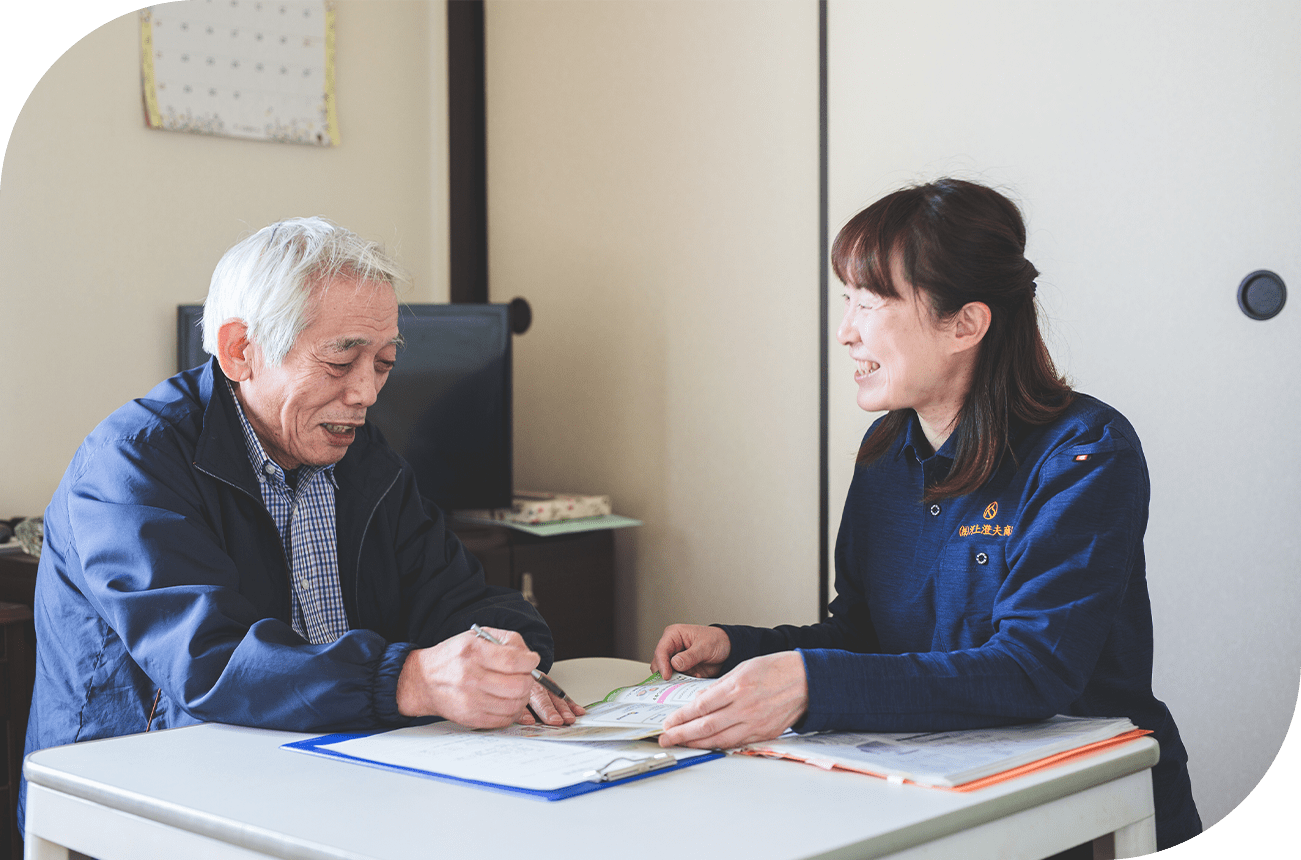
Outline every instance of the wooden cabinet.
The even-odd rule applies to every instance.
[[[0,858],[23,858],[23,840],[16,821],[16,809],[28,714],[30,707],[35,666],[35,636],[31,613],[38,559],[24,554],[0,554],[0,723],[3,727],[2,746],[4,785],[0,792],[3,797],[3,824],[0,828]]]
[[[4,787],[0,788],[5,814],[0,831],[0,857],[18,858],[23,856],[22,836],[17,826],[16,809],[28,713],[31,701],[34,667],[34,637],[31,608],[17,604],[0,602],[0,721],[3,725]]]
[[[615,656],[614,599],[614,530],[607,529],[546,537],[539,537],[507,527],[452,522],[452,527],[470,552],[482,562],[489,583],[515,588],[537,607],[553,632],[556,660],[594,656]]]
[[[33,603],[36,578],[39,561],[37,557],[21,553],[7,553],[0,556],[0,602],[16,603],[31,607]]]

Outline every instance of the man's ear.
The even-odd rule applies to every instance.
[[[248,329],[244,322],[238,319],[231,319],[221,325],[218,332],[218,346],[217,359],[224,374],[232,381],[239,382],[249,379],[252,375],[253,346],[248,337]]]
[[[991,311],[984,302],[969,302],[960,309],[954,319],[952,331],[954,340],[955,352],[966,351],[979,345],[988,331],[991,323]]]

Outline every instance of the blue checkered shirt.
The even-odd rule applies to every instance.
[[[295,488],[289,487],[284,470],[268,456],[247,419],[232,386],[231,391],[238,412],[250,459],[258,478],[264,503],[275,522],[292,572],[291,607],[293,630],[313,644],[326,644],[334,641],[349,630],[338,574],[335,497],[336,485],[332,464],[324,467],[301,466]]]

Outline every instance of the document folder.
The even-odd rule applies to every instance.
[[[442,781],[551,801],[560,800],[721,758],[723,753],[689,749],[663,751],[650,742],[561,743],[553,741],[524,739],[469,730],[446,721],[429,725],[381,732],[341,733],[318,736],[281,745],[285,749]]]

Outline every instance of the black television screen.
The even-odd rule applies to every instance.
[[[399,328],[405,342],[393,371],[367,416],[414,469],[421,494],[444,510],[509,507],[512,494],[512,390],[511,329],[507,305],[475,304],[418,304],[401,306]],[[187,369],[208,360],[202,348],[201,305],[178,305],[178,369]]]

